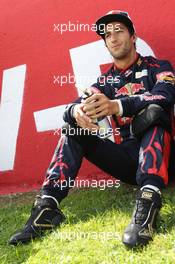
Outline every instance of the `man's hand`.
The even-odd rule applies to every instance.
[[[84,106],[84,103],[82,103],[75,105],[75,106],[73,110],[73,115],[76,121],[77,125],[83,128],[86,128],[90,130],[90,131],[94,130],[92,131],[98,130],[99,127],[98,126],[94,124],[92,119],[86,115],[86,114],[83,110]]]
[[[103,94],[99,93],[100,94],[94,94],[85,100],[84,100],[83,104],[84,104],[82,109],[85,114],[92,119],[95,118],[97,118],[105,116],[109,116],[115,114],[117,114],[119,111],[119,106],[117,100],[111,100]]]

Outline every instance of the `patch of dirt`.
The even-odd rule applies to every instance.
[[[31,207],[34,201],[36,196],[39,192],[39,190],[35,190],[31,192],[21,193],[5,195],[0,196],[0,208],[7,208],[12,206],[13,205],[18,206],[16,205],[31,204]],[[81,191],[90,190],[91,188],[89,187],[77,188],[79,187],[75,187],[69,190],[69,195],[74,193],[75,194],[80,192]],[[125,188],[127,188],[127,190],[131,190],[135,188],[134,187],[129,185],[125,184]]]
[[[0,196],[0,208],[6,208],[13,205],[13,204],[18,205],[25,204],[29,204],[34,202],[35,197],[38,193],[38,191],[31,191],[33,192],[23,193],[12,194],[8,195]]]
[[[36,196],[39,192],[40,191],[36,190],[34,191],[25,193],[21,193],[5,195],[0,196],[0,208],[6,208],[11,207],[14,203],[15,207],[17,205],[27,204],[31,204],[31,207],[34,201]],[[69,191],[69,194],[79,192],[80,189],[75,187]],[[87,188],[80,188],[83,189],[89,189]]]

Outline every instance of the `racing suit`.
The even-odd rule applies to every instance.
[[[174,74],[173,68],[168,61],[158,60],[151,56],[144,57],[138,54],[135,62],[126,69],[120,70],[113,64],[107,72],[103,74],[98,78],[96,83],[92,85],[106,95],[110,100],[114,99],[118,99],[120,111],[119,115],[112,116],[113,122],[120,132],[115,138],[115,143],[107,139],[101,139],[95,135],[82,135],[78,134],[74,135],[62,135],[57,146],[46,175],[41,191],[44,195],[52,195],[60,202],[68,193],[70,186],[70,182],[75,180],[81,165],[83,156],[98,167],[112,176],[124,182],[131,184],[136,184],[141,187],[147,184],[154,185],[160,189],[165,187],[168,183],[168,168],[170,152],[171,136],[165,127],[157,125],[153,126],[146,130],[142,138],[138,139],[131,133],[130,127],[133,117],[148,105],[152,104],[156,104],[162,107],[169,117],[172,115],[172,111],[175,100],[175,88],[172,81]],[[64,121],[69,123],[71,127],[77,127],[76,122],[73,116],[73,109],[76,103],[80,103],[82,98],[78,98],[77,100],[67,106],[63,117]],[[60,188],[60,182],[65,183]]]

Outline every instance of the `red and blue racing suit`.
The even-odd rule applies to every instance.
[[[120,116],[112,116],[114,125],[119,129],[120,133],[116,138],[116,142],[113,142],[108,139],[101,139],[94,135],[63,135],[60,139],[49,167],[46,174],[46,177],[41,190],[44,194],[53,196],[60,202],[68,193],[70,186],[70,182],[75,180],[84,157],[101,169],[121,181],[142,186],[149,184],[153,185],[161,189],[168,184],[168,171],[170,152],[171,136],[165,127],[157,125],[147,129],[141,139],[137,139],[131,132],[130,126],[132,122],[133,117],[148,105],[152,104],[156,104],[161,106],[167,114],[168,119],[171,119],[172,112],[175,101],[175,86],[173,85],[174,71],[170,63],[166,61],[156,59],[150,56],[144,57],[138,54],[137,58],[134,63],[124,70],[120,70],[113,64],[107,72],[103,74],[98,78],[96,83],[92,85],[102,92],[111,100],[118,99],[120,107]],[[76,103],[80,103],[82,98],[79,98],[72,103],[68,105],[63,116],[65,122],[69,123],[71,127],[76,127],[76,123],[73,117],[73,109]],[[65,183],[63,188],[63,183],[60,188],[60,182]]]

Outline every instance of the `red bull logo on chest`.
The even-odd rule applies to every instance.
[[[116,92],[115,97],[131,95],[133,95],[137,93],[140,93],[140,91],[145,91],[145,86],[144,88],[143,83],[127,83],[127,84],[119,89],[116,88],[115,91]]]

